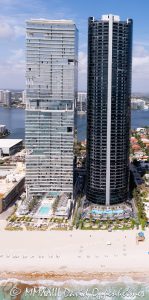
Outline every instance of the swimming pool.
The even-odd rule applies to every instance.
[[[57,197],[59,194],[59,192],[50,192],[49,191],[48,196]]]
[[[91,212],[93,214],[97,214],[95,215],[102,214],[106,214],[110,215],[115,214],[121,214],[125,211],[121,210],[102,210],[104,211],[100,210],[93,209]]]
[[[38,214],[39,213],[41,215],[48,215],[50,211],[50,207],[48,206],[44,206],[40,207]]]

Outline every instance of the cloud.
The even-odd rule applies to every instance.
[[[20,48],[21,49],[11,50],[11,53],[7,60],[3,61],[0,65],[0,69],[4,68],[3,69],[3,73],[12,72],[12,70],[15,70],[20,66],[21,71],[24,72],[25,62],[24,55],[25,57],[24,53],[24,49]],[[22,69],[23,66],[23,71]]]
[[[86,52],[80,51],[79,54],[79,72],[82,74],[86,74],[87,70],[87,56]]]
[[[14,36],[17,38],[23,36],[25,36],[25,27],[16,25],[14,27]]]
[[[1,22],[0,20],[0,38],[9,38],[13,36],[14,32],[10,25],[7,23]]]
[[[145,73],[145,70],[148,71],[148,76],[149,74],[149,53],[148,55],[140,57],[139,56],[137,57],[133,57],[133,72],[136,73],[143,73],[141,74]]]
[[[79,52],[78,61],[79,61],[78,66],[79,75],[78,78],[78,86],[79,90],[86,90],[87,86],[87,53],[82,51]]]
[[[14,50],[12,50],[10,55],[7,60],[3,61],[0,65],[0,82],[1,86],[0,88],[24,88],[25,84],[25,66],[24,51],[21,47],[20,49]]]
[[[22,26],[18,24],[16,19],[8,18],[10,17],[4,18],[6,17],[2,16],[0,18],[0,38],[3,39],[15,39],[24,35],[25,35],[25,28]]]
[[[149,82],[149,48],[140,44],[136,45],[135,44],[133,55],[132,73],[133,91],[140,92],[149,92],[148,84]]]
[[[148,52],[144,45],[138,44],[134,46],[133,56],[136,57],[143,57],[147,55],[148,53]]]

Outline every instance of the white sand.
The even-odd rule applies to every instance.
[[[9,273],[15,272],[20,273],[29,273],[36,272],[40,273],[53,272],[57,274],[72,273],[79,273],[83,272],[92,274],[95,273],[109,272],[113,273],[144,272],[149,272],[149,230],[145,231],[145,242],[140,242],[137,246],[136,239],[137,231],[117,231],[113,232],[99,231],[53,231],[43,232],[39,231],[29,232],[28,231],[20,232],[0,231],[0,273],[6,272]],[[111,245],[107,245],[107,241],[111,241]]]

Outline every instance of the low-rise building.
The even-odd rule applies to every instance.
[[[141,149],[140,145],[136,144],[134,144],[133,143],[132,148],[134,151],[134,152],[138,152],[140,149],[141,151]]]
[[[4,134],[5,133],[7,128],[6,129],[6,125],[1,125],[0,123],[0,134]]]
[[[138,128],[137,127],[136,132],[146,134],[146,128]]]
[[[17,164],[16,163],[16,167],[5,167],[1,166],[0,169],[0,213],[7,208],[9,204],[15,200],[23,191],[24,190],[25,178],[25,168],[24,164],[19,164],[21,163]]]
[[[59,200],[57,208],[55,214],[55,216],[60,217],[64,217],[69,218],[70,213],[71,209],[71,200],[68,196],[68,195],[64,193],[64,194],[61,195]]]
[[[134,157],[135,158],[140,160],[140,158],[141,160],[144,155],[144,152],[141,150],[135,150]]]
[[[7,155],[9,156],[14,154],[22,149],[23,145],[23,140],[21,139],[0,139],[0,149],[1,155]]]
[[[144,178],[145,176],[145,184],[148,188],[149,186],[149,174],[145,174]]]
[[[145,138],[140,139],[142,140],[142,141],[146,146],[149,145],[149,139]]]
[[[130,139],[131,144],[135,144],[139,142],[138,141],[135,137],[132,136]]]
[[[144,206],[147,219],[147,222],[149,222],[149,202],[144,202]]]
[[[146,105],[146,102],[142,99],[132,98],[131,101],[131,108],[134,109],[139,109],[144,110]]]

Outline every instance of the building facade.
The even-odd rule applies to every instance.
[[[10,107],[11,105],[11,92],[7,90],[0,90],[0,103],[5,106]]]
[[[22,93],[22,103],[25,104],[26,104],[26,90],[23,90]]]
[[[86,112],[87,108],[87,92],[78,92],[77,107],[77,112],[82,113]]]
[[[69,192],[73,198],[73,176],[74,154],[74,139],[76,122],[75,115],[75,111],[77,95],[77,80],[78,58],[78,34],[76,26],[73,21],[65,20],[51,21],[53,20],[31,20],[27,22],[27,54],[26,77],[27,82],[26,87],[26,148],[27,152],[26,163],[26,179],[27,193],[29,197],[34,195],[41,196],[47,194],[57,195],[62,192]]]
[[[146,106],[146,102],[142,99],[132,98],[131,101],[131,109],[135,109],[144,110]]]
[[[4,101],[3,90],[0,90],[0,104],[4,104]]]
[[[128,199],[129,165],[129,133],[130,129],[131,85],[132,53],[132,29],[133,23],[131,19],[122,22],[118,16],[108,15],[104,15],[100,20],[96,20],[92,17],[89,18],[88,31],[88,90],[87,113],[87,199],[92,202],[107,205],[116,203],[120,203]]]

